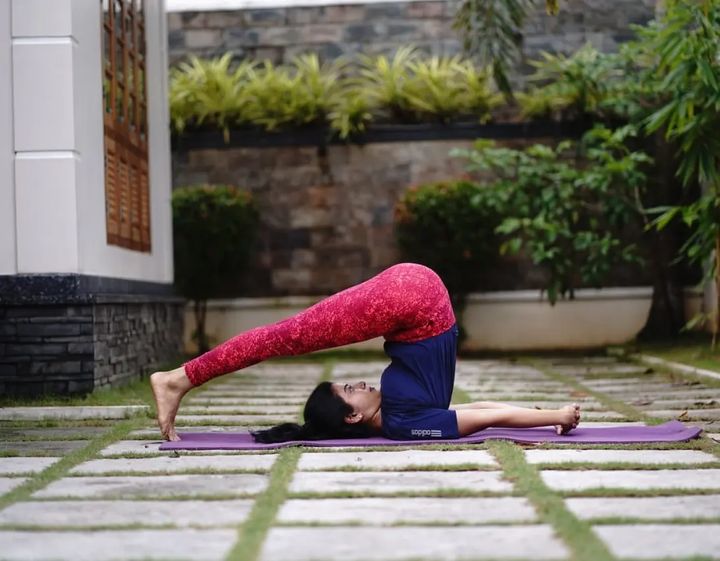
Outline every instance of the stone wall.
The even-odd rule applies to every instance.
[[[169,49],[170,62],[174,63],[190,54],[206,57],[232,52],[238,58],[268,59],[277,62],[287,61],[299,53],[316,52],[328,59],[359,53],[393,52],[398,46],[411,43],[428,52],[436,54],[455,54],[461,50],[461,40],[452,25],[459,1],[428,1],[318,6],[168,13]],[[629,25],[644,23],[654,15],[655,0],[575,0],[561,3],[561,11],[558,16],[546,16],[543,2],[537,2],[537,9],[527,22],[524,34],[524,56],[528,59],[536,58],[541,50],[569,52],[589,41],[602,50],[611,51],[633,35]]]
[[[102,387],[119,385],[141,377],[162,365],[177,361],[181,357],[184,322],[184,300],[173,296],[127,294],[123,295],[87,295],[69,297],[60,290],[51,296],[48,291],[40,292],[36,287],[43,281],[48,286],[68,285],[64,280],[60,283],[41,279],[42,275],[36,275],[28,282],[23,282],[25,277],[0,277],[0,395],[85,394]],[[23,291],[27,298],[16,298]]]
[[[404,191],[413,185],[460,176],[463,166],[448,156],[450,148],[471,146],[469,141],[434,141],[430,142],[376,143],[359,146],[328,146],[326,154],[315,147],[198,149],[173,154],[173,186],[203,183],[227,183],[251,189],[260,208],[263,223],[256,263],[241,279],[228,279],[223,296],[313,295],[330,293],[361,281],[400,259],[393,235],[393,208]],[[432,53],[457,53],[461,44],[451,24],[458,2],[426,1],[179,13],[169,13],[170,61],[177,61],[189,54],[212,56],[231,51],[239,58],[269,59],[280,63],[301,52],[314,51],[328,58],[360,52],[394,51],[400,45],[412,43]],[[655,0],[585,0],[562,3],[558,17],[546,16],[541,2],[525,28],[525,58],[533,58],[540,50],[569,51],[589,41],[607,51],[631,36],[630,24],[646,22],[654,13]],[[537,288],[543,285],[541,272],[518,261],[507,260],[504,268],[489,275],[485,289]],[[638,278],[621,272],[616,283],[635,284]]]
[[[463,162],[448,155],[451,148],[472,146],[470,140],[376,143],[365,145],[329,145],[326,153],[314,147],[200,149],[174,153],[173,180],[175,186],[203,183],[231,184],[246,188],[252,193],[259,208],[262,224],[256,259],[251,271],[244,273],[240,279],[228,278],[222,296],[314,295],[331,293],[368,278],[401,259],[394,237],[394,207],[404,192],[411,186],[463,176]],[[502,290],[542,287],[544,282],[542,272],[520,259],[506,259],[502,265],[483,275],[483,290]],[[637,284],[639,279],[626,271],[620,271],[615,281],[619,284]],[[504,141],[505,145],[519,146],[530,141]]]
[[[250,189],[260,210],[262,228],[256,263],[252,274],[243,276],[245,283],[240,290],[235,281],[228,280],[227,295],[267,295],[327,294],[362,280],[395,262],[399,257],[393,234],[393,211],[396,201],[410,186],[460,175],[462,171],[461,162],[448,158],[448,151],[454,147],[471,145],[466,141],[437,141],[433,142],[382,143],[361,146],[330,145],[325,155],[315,147],[249,148],[195,150],[174,154],[173,182],[175,186],[203,183],[227,183]]]

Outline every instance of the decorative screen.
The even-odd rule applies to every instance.
[[[106,219],[107,243],[149,253],[151,248],[150,229],[150,206],[148,172],[148,150],[145,28],[143,0],[101,0],[102,15],[104,129]]]

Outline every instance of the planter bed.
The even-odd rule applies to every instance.
[[[464,348],[468,350],[487,351],[516,351],[582,349],[594,348],[631,341],[644,326],[649,312],[652,299],[652,287],[626,287],[628,288],[585,289],[577,290],[575,299],[560,301],[552,307],[537,289],[470,294],[464,322],[468,337]],[[321,298],[296,296],[273,298],[243,298],[223,300],[213,300],[208,303],[207,328],[212,344],[216,344],[244,330],[283,319],[317,302]],[[188,350],[193,348],[189,337],[194,327],[193,308],[189,305],[186,309],[186,322],[185,343]],[[357,348],[382,350],[382,337],[351,346]]]
[[[363,144],[374,143],[442,140],[465,140],[479,138],[510,139],[519,139],[557,137],[578,137],[590,127],[587,123],[577,122],[539,122],[499,123],[480,124],[476,123],[455,123],[447,124],[431,123],[409,124],[377,124],[370,126],[364,134],[347,139],[342,139],[333,134],[327,127],[308,127],[272,132],[254,128],[236,128],[230,130],[229,141],[225,142],[222,131],[216,128],[204,128],[188,129],[181,135],[172,135],[172,151],[181,152],[197,149],[217,149],[241,147],[323,146],[333,144]]]

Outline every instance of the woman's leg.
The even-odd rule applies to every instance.
[[[329,297],[300,313],[276,323],[252,329],[242,333],[170,373],[155,373],[151,379],[158,410],[158,420],[164,436],[175,440],[174,420],[181,399],[191,388],[218,376],[241,369],[273,357],[297,355],[371,339],[380,336],[397,341],[415,341],[438,335],[453,326],[455,319],[447,291],[439,277],[430,268],[410,263],[403,263],[389,268],[369,280]]]
[[[447,291],[439,277],[432,270],[420,265],[404,263],[389,268],[369,280],[324,299],[306,310],[279,322],[249,330],[236,336],[201,356],[185,364],[186,373],[193,385],[197,386],[217,376],[238,370],[273,357],[297,355],[367,340],[380,336],[393,340],[408,341],[420,340],[444,332],[454,324],[455,320]]]

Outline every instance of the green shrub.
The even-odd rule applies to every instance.
[[[528,78],[529,82],[541,85],[530,88],[528,92],[516,94],[525,117],[543,117],[552,116],[564,119],[572,119],[592,116],[603,117],[613,117],[613,109],[607,102],[623,76],[622,59],[616,54],[603,54],[588,43],[570,56],[541,52],[542,59],[530,62],[535,68],[535,73]]]
[[[174,248],[175,285],[183,296],[194,301],[197,325],[197,335],[200,352],[207,351],[208,345],[205,330],[205,316],[207,299],[215,296],[224,278],[238,273],[247,267],[254,246],[258,221],[258,215],[249,193],[232,186],[216,185],[201,185],[174,189],[172,196]]]
[[[640,262],[640,253],[636,245],[623,239],[622,234],[628,225],[641,225],[641,195],[647,179],[641,168],[651,160],[644,152],[628,150],[625,141],[636,132],[629,126],[613,131],[599,126],[586,134],[579,149],[567,140],[555,146],[535,145],[523,150],[497,147],[490,141],[478,141],[473,150],[454,150],[453,154],[467,159],[469,171],[491,172],[496,179],[489,191],[501,208],[501,222],[495,231],[503,236],[501,252],[511,254],[524,251],[534,263],[547,271],[548,277],[546,288],[549,300],[553,305],[559,297],[572,296],[577,285],[601,286],[614,265],[623,262]]]
[[[222,57],[206,61],[193,56],[188,63],[182,63],[170,72],[170,107],[171,119],[174,129],[181,132],[188,126],[214,125],[222,129],[227,142],[230,125],[246,122],[245,111],[249,99],[245,92],[245,87],[255,66],[252,62],[243,62],[234,70],[230,71],[231,55],[227,54]]]
[[[422,56],[412,47],[406,46],[398,49],[391,59],[383,55],[373,57],[362,56],[358,87],[379,116],[401,122],[437,121],[446,122],[470,115],[481,121],[488,120],[491,109],[499,103],[500,98],[492,92],[487,73],[476,69],[472,62],[457,56]]]
[[[265,62],[262,67],[253,69],[249,74],[243,93],[248,100],[245,116],[247,121],[271,131],[287,126],[299,126],[324,123],[337,97],[342,91],[341,73],[344,65],[342,61],[321,65],[316,55],[309,54],[295,58],[289,66],[275,66],[269,62]]]
[[[449,290],[460,325],[466,294],[483,283],[483,273],[489,269],[497,259],[499,244],[498,236],[493,233],[499,222],[499,216],[496,197],[478,184],[463,180],[433,183],[412,188],[406,192],[396,205],[395,214],[395,228],[396,238],[404,259],[424,264],[432,268],[441,276]]]

